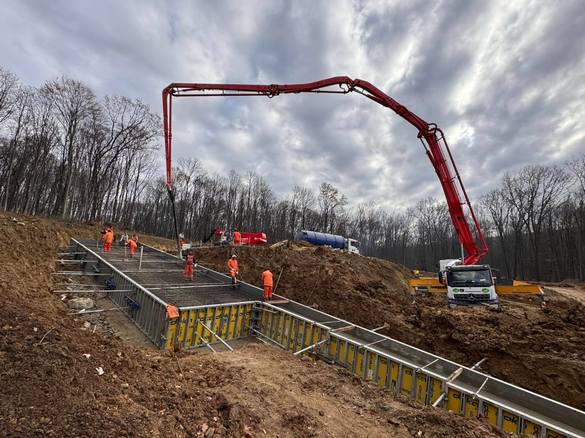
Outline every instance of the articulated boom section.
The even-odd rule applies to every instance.
[[[171,145],[172,135],[172,97],[221,96],[265,96],[270,98],[281,94],[302,93],[316,93],[345,94],[356,92],[394,111],[416,128],[427,155],[438,176],[447,200],[450,214],[459,239],[467,254],[463,264],[476,264],[488,251],[486,243],[447,143],[441,130],[433,124],[428,123],[370,83],[359,79],[354,80],[344,75],[309,83],[278,85],[228,84],[172,83],[162,91],[166,162],[166,183],[170,190],[172,183]],[[472,222],[479,244],[477,244],[470,226]],[[464,208],[469,212],[470,220],[467,219]],[[331,89],[332,86],[338,86],[340,89]]]

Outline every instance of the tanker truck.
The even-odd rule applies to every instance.
[[[305,230],[301,230],[295,236],[296,240],[305,241],[318,246],[328,246],[332,248],[343,250],[355,254],[360,254],[359,249],[359,243],[356,239],[342,237],[344,236]]]

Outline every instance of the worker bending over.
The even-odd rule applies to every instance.
[[[262,274],[262,279],[264,290],[264,294],[263,294],[265,302],[266,301],[270,301],[272,297],[273,283],[273,275],[270,270],[265,270]]]
[[[232,285],[234,289],[236,285],[236,276],[239,275],[239,268],[238,264],[237,257],[234,253],[229,260],[228,260],[227,266],[228,264],[228,270],[232,280]]]
[[[233,244],[237,246],[239,246],[241,243],[241,234],[236,227],[233,234]]]
[[[114,240],[114,236],[113,231],[111,226],[108,226],[108,227],[104,236],[104,246],[103,248],[104,252],[110,252],[111,250],[112,244]]]
[[[194,279],[194,267],[196,267],[196,265],[194,257],[191,250],[188,250],[188,251],[185,257],[184,275],[183,275],[185,279],[193,281]]]
[[[129,238],[127,243],[129,248],[130,257],[132,258],[134,255],[136,251],[137,247],[137,242],[136,242],[131,238]]]

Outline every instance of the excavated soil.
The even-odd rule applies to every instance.
[[[543,308],[539,297],[504,297],[501,311],[484,308],[448,309],[445,296],[427,296],[413,293],[407,283],[412,274],[406,268],[388,261],[353,255],[325,248],[317,248],[294,242],[271,249],[267,247],[237,247],[236,251],[243,280],[261,286],[260,273],[268,267],[277,278],[282,273],[276,291],[279,294],[368,328],[381,327],[385,322],[389,327],[381,333],[469,366],[487,357],[481,366],[481,370],[502,379],[581,409],[585,409],[585,308],[583,301],[585,290],[578,285],[562,283],[567,290],[556,291],[553,285],[545,289],[546,304]],[[199,248],[194,254],[203,265],[225,272],[227,260],[234,248]]]
[[[501,436],[479,420],[463,418],[443,410],[417,406],[382,389],[348,375],[344,370],[305,358],[297,358],[286,352],[264,345],[243,345],[235,353],[223,352],[216,354],[173,354],[135,346],[107,332],[89,330],[82,319],[76,319],[54,291],[60,287],[52,273],[56,270],[57,251],[68,244],[70,236],[94,239],[98,226],[72,224],[35,218],[0,215],[0,436],[170,436],[231,437],[270,436],[289,437],[308,436],[485,437]],[[144,242],[164,246],[164,240],[145,237]],[[252,269],[243,271],[252,278]]]

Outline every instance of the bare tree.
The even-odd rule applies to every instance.
[[[16,76],[6,69],[0,66],[0,124],[7,120],[11,115],[15,105],[18,100],[17,91],[19,87],[19,82]]]
[[[319,192],[318,201],[320,208],[323,221],[323,231],[330,232],[334,226],[335,215],[338,209],[347,204],[347,199],[344,195],[339,193],[338,189],[326,182],[323,182],[320,187]]]

